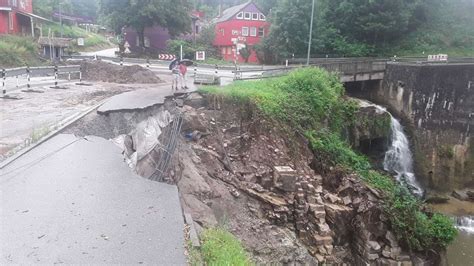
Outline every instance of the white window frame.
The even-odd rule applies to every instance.
[[[244,12],[244,20],[251,20],[251,16],[252,18],[251,13],[251,12]]]
[[[242,27],[242,36],[246,36],[245,37],[249,36],[249,27]]]
[[[252,13],[252,20],[257,20],[258,22],[259,18],[259,13]],[[255,19],[254,17],[255,15]]]
[[[244,19],[244,12],[239,12],[236,16],[236,18],[241,20]]]
[[[253,37],[257,37],[257,28],[255,27],[250,27],[250,36]]]
[[[262,21],[266,21],[266,16],[264,14],[260,13],[259,16],[259,20]]]
[[[258,37],[265,37],[265,28],[263,27],[259,27],[258,32]]]

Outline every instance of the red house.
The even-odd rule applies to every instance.
[[[259,43],[264,36],[268,34],[269,24],[266,19],[266,17],[256,4],[250,1],[243,4],[231,7],[225,10],[219,17],[214,20],[215,24],[215,38],[213,45],[219,48],[223,59],[229,61],[245,62],[245,60],[240,53],[240,50],[245,47],[250,48],[251,52],[248,62],[256,63],[258,60],[256,53],[253,46]]]
[[[39,21],[47,21],[47,20],[39,16],[33,14],[32,0],[0,0],[0,34],[18,34],[32,36],[39,35],[35,34],[35,30],[40,30],[36,28],[36,22]]]

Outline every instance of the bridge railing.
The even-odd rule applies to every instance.
[[[364,73],[370,73],[381,72],[385,71],[386,64],[390,59],[372,58],[314,58],[310,60],[310,65],[320,67],[325,69],[330,72],[336,72],[340,73],[344,75],[352,75]],[[306,64],[306,59],[293,59],[289,60],[289,64]]]

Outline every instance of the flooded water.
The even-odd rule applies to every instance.
[[[447,251],[448,261],[448,265],[459,266],[470,265],[474,265],[474,216],[464,216],[456,218],[456,223],[459,230],[459,234],[453,244],[448,247]]]
[[[447,255],[448,265],[455,266],[474,265],[474,203],[470,202],[462,201],[453,198],[448,202],[450,203],[433,205],[431,207],[437,211],[453,217],[454,222],[459,231],[458,237],[456,239],[447,249]]]

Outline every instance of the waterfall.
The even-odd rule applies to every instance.
[[[388,151],[386,152],[383,165],[385,170],[391,173],[394,173],[397,181],[407,186],[416,196],[421,197],[423,196],[423,190],[417,181],[413,169],[413,158],[408,139],[405,134],[402,126],[398,120],[391,116],[391,125],[392,135],[391,144]]]
[[[389,114],[391,118],[391,125],[392,137],[389,149],[386,153],[383,164],[385,170],[394,174],[397,181],[406,186],[415,196],[422,197],[424,192],[423,190],[417,181],[413,169],[413,156],[410,148],[408,139],[400,122],[395,118],[384,108],[380,106],[364,100],[359,100],[362,107],[366,107],[371,106],[376,108],[378,112],[385,112]]]
[[[474,234],[474,216],[463,216],[461,217],[457,217],[455,223],[456,221],[456,227],[461,231],[462,231],[466,232],[470,234]]]

